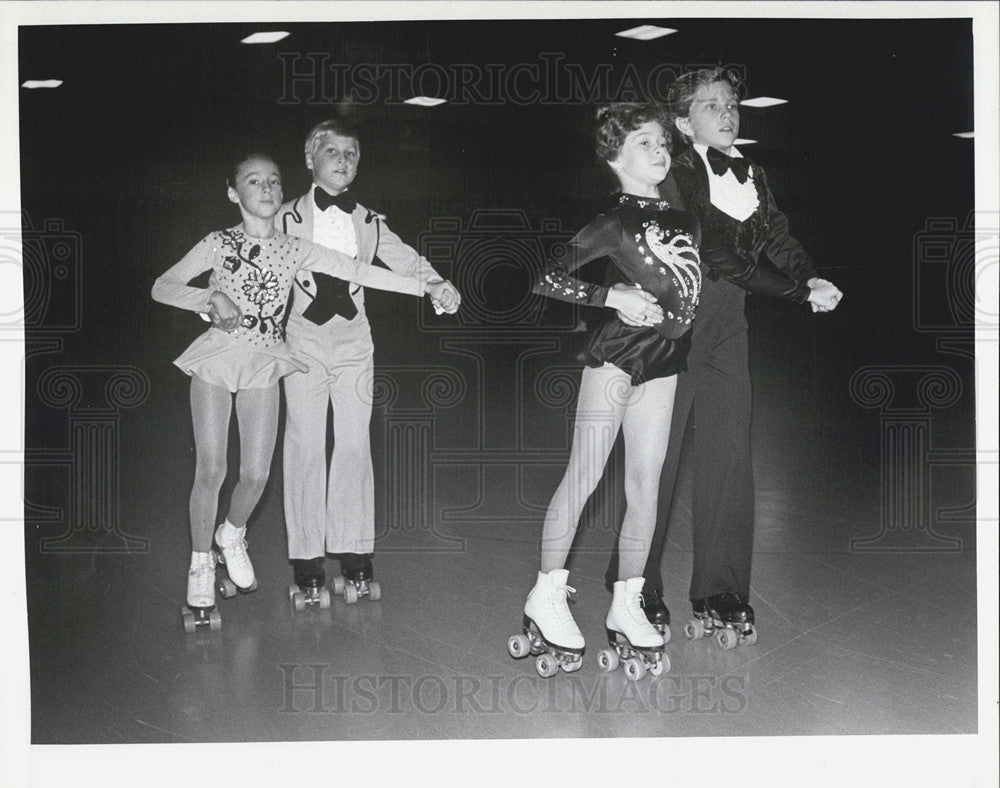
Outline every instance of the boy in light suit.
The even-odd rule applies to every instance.
[[[339,279],[311,272],[300,272],[295,281],[286,335],[291,352],[310,366],[308,372],[291,374],[284,380],[287,410],[284,444],[284,505],[289,551],[297,584],[315,599],[317,590],[325,587],[324,554],[338,554],[347,583],[336,584],[350,602],[367,592],[377,599],[379,587],[371,582],[374,541],[374,487],[369,427],[372,407],[373,343],[364,305],[364,290]],[[305,142],[305,161],[314,178],[310,192],[282,206],[278,224],[285,233],[305,238],[370,264],[375,255],[392,270],[431,281],[443,280],[429,263],[388,228],[379,215],[357,203],[349,188],[355,177],[360,156],[359,136],[354,126],[342,120],[327,120],[312,129]],[[333,408],[334,447],[328,476],[326,468],[326,423],[329,404]],[[454,313],[461,301],[458,293],[450,284],[444,297],[434,302],[437,309]]]

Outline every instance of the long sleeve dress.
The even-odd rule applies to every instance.
[[[671,208],[668,201],[621,194],[617,207],[598,216],[568,243],[564,254],[544,270],[533,288],[534,292],[573,303],[605,306],[609,288],[575,278],[571,274],[586,263],[601,257],[609,257],[626,281],[638,285],[656,298],[664,313],[664,321],[653,327],[629,327],[614,315],[590,334],[584,356],[587,366],[596,367],[609,363],[629,374],[633,386],[657,378],[675,375],[684,368],[690,341],[690,331],[701,289],[701,274],[698,248],[700,233],[698,221],[692,213]]]
[[[224,293],[240,308],[242,315],[239,327],[229,332],[213,327],[197,338],[174,362],[184,372],[234,392],[240,389],[271,387],[282,377],[294,371],[308,371],[308,366],[289,352],[285,344],[283,324],[288,297],[295,275],[300,268],[307,268],[368,287],[421,296],[424,287],[420,280],[358,262],[344,255],[279,231],[268,239],[251,238],[238,227],[209,234],[178,262],[157,279],[152,290],[152,297],[157,301],[195,312],[206,313],[210,310],[209,298],[215,290]],[[211,271],[208,288],[191,287],[188,282],[206,271]]]

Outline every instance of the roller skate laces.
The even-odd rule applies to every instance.
[[[188,575],[187,588],[187,605],[193,609],[215,607],[215,562],[211,552],[201,553],[193,551]]]
[[[230,579],[241,589],[250,589],[255,587],[255,577],[254,570],[247,551],[247,543],[245,538],[246,526],[238,528],[226,521],[216,530],[215,541],[221,553],[221,562],[224,563]]]

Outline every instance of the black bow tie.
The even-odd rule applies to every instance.
[[[323,188],[317,186],[314,191],[314,199],[319,210],[324,211],[332,205],[336,206],[340,210],[348,214],[352,213],[357,205],[357,202],[348,189],[336,196],[328,194]]]
[[[714,148],[709,147],[707,156],[709,164],[713,172],[720,177],[725,175],[728,170],[731,170],[739,183],[744,184],[748,179],[750,163],[747,159],[731,157],[724,154]]]

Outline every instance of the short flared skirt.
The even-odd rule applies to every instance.
[[[639,328],[628,326],[616,318],[611,318],[593,332],[581,356],[587,367],[599,367],[609,362],[629,375],[633,386],[658,378],[670,377],[686,370],[686,362],[691,340],[690,329],[677,339],[669,339],[650,327]]]
[[[271,347],[254,347],[236,335],[212,328],[197,338],[173,363],[187,374],[196,376],[213,385],[225,388],[232,393],[242,389],[268,388],[278,383],[281,378],[296,371],[308,372],[308,365],[292,356],[284,343]]]

